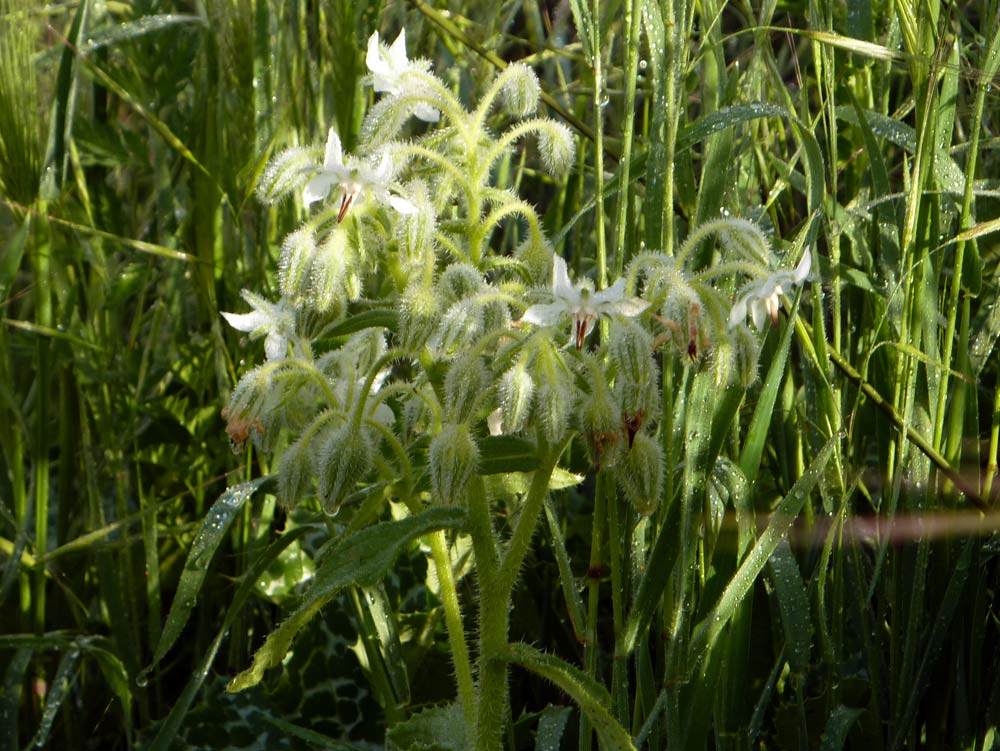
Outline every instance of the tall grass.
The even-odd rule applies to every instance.
[[[239,290],[274,291],[280,242],[305,216],[298,202],[264,207],[253,194],[268,159],[285,147],[320,143],[333,123],[351,151],[370,103],[363,48],[371,32],[406,30],[410,51],[429,57],[447,85],[470,102],[506,61],[526,60],[540,76],[548,115],[569,124],[577,141],[576,168],[559,181],[541,175],[534,146],[516,147],[499,162],[493,181],[535,205],[553,249],[603,287],[646,250],[677,255],[693,232],[722,216],[752,219],[789,260],[812,247],[815,285],[790,293],[778,328],[760,333],[760,375],[750,388],[722,387],[712,369],[713,343],[692,335],[693,353],[662,347],[658,445],[666,458],[663,493],[649,518],[636,515],[608,473],[596,472],[578,444],[549,461],[587,479],[547,494],[518,479],[546,517],[514,591],[509,634],[579,668],[579,696],[566,689],[563,670],[517,644],[510,653],[510,700],[499,720],[510,748],[597,746],[587,700],[606,691],[608,712],[640,748],[995,748],[1000,714],[996,486],[1000,406],[996,359],[1000,16],[998,2],[773,3],[673,0],[574,0],[549,7],[528,3],[170,2],[39,4],[0,0],[0,667],[0,748],[197,747],[196,717],[230,711],[212,676],[237,674],[299,600],[325,540],[383,519],[393,485],[358,489],[359,512],[330,521],[315,506],[286,514],[265,482],[249,486],[213,535],[202,522],[227,488],[278,471],[267,454],[231,452],[221,409],[238,377],[261,359],[260,347],[225,328],[219,311],[242,310]],[[469,712],[477,645],[454,636],[476,625],[468,539],[436,530],[407,547],[385,580],[361,582],[319,615],[328,630],[305,636],[332,650],[354,643],[349,678],[369,700],[365,721],[347,728],[345,703],[279,712],[296,654],[246,700],[259,708],[249,748],[266,737],[287,748],[384,742],[389,727],[399,749],[425,707],[456,699]],[[509,221],[492,239],[491,253],[510,256],[525,238],[525,226]],[[697,270],[719,263],[718,245],[707,235],[689,256]],[[477,523],[517,526],[514,507]],[[307,676],[319,689],[344,677],[319,672]]]

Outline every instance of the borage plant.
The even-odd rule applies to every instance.
[[[622,499],[633,531],[674,496],[661,425],[664,385],[660,362],[693,374],[714,388],[745,387],[756,379],[760,336],[745,324],[748,313],[758,329],[777,323],[782,294],[805,281],[812,265],[804,228],[793,250],[801,257],[793,270],[781,270],[765,234],[754,223],[726,217],[695,228],[675,255],[646,252],[635,255],[624,277],[599,290],[582,272],[573,279],[565,260],[552,252],[533,205],[492,183],[497,163],[522,137],[535,136],[542,165],[555,176],[571,168],[574,152],[573,134],[559,122],[535,116],[540,86],[530,67],[513,63],[496,77],[470,111],[422,61],[408,61],[402,32],[390,48],[371,36],[366,59],[379,100],[363,120],[358,147],[348,154],[337,131],[331,127],[324,147],[289,149],[272,160],[259,186],[259,198],[272,203],[297,193],[311,212],[282,245],[279,272],[280,298],[272,302],[246,290],[251,312],[224,314],[234,328],[265,339],[266,361],[243,374],[224,413],[234,446],[250,443],[277,461],[276,496],[285,509],[321,506],[330,538],[318,556],[316,573],[296,610],[266,639],[249,668],[230,683],[234,692],[256,684],[286,657],[296,635],[343,587],[374,587],[401,551],[422,540],[438,581],[457,687],[457,703],[426,711],[389,729],[397,748],[429,733],[441,748],[500,749],[509,720],[508,669],[512,663],[552,680],[576,702],[604,748],[633,748],[627,718],[589,665],[588,671],[508,637],[512,599],[543,511],[554,524],[548,493],[583,481],[559,464],[582,450],[608,505]],[[455,578],[460,554],[471,546],[478,608],[475,651],[470,649]],[[562,587],[573,628],[582,643],[594,639],[557,525],[552,528],[563,575]],[[650,618],[640,589],[627,631],[615,597],[616,627],[625,656]],[[497,228],[512,220],[528,231],[514,253],[496,251]],[[404,131],[413,116],[428,124],[421,136],[407,138]],[[698,265],[692,259],[710,242],[715,262]]]

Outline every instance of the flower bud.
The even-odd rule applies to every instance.
[[[501,376],[499,388],[503,425],[508,432],[518,432],[524,428],[530,415],[535,388],[535,383],[522,362],[518,362]]]
[[[314,148],[293,147],[282,152],[271,160],[258,183],[257,192],[258,197],[263,203],[272,204],[280,200],[300,185],[303,181],[303,177],[314,164],[318,154],[322,153],[320,149]]]
[[[554,121],[546,121],[545,127],[541,128],[538,135],[539,152],[546,170],[552,175],[557,177],[567,173],[572,166],[575,150],[575,143],[571,132],[566,126]]]
[[[465,423],[451,423],[444,425],[441,431],[430,443],[429,454],[432,492],[435,498],[447,505],[462,505],[466,500],[469,485],[478,467],[479,451]]]
[[[279,284],[282,295],[298,302],[304,301],[309,292],[312,267],[317,251],[316,240],[313,228],[307,225],[287,235],[283,243],[279,259]]]
[[[452,422],[463,422],[470,418],[479,398],[488,386],[487,373],[478,354],[467,353],[456,358],[451,364],[446,375],[444,386],[446,411],[446,419]]]
[[[536,74],[527,66],[520,63],[513,63],[501,74],[505,79],[501,93],[504,108],[513,116],[517,118],[525,117],[536,111],[540,94],[540,87]]]
[[[595,385],[593,392],[584,398],[581,413],[582,430],[585,437],[588,454],[596,470],[612,467],[618,462],[624,452],[625,443],[622,439],[622,413],[618,405],[612,398],[607,386],[603,383]]]
[[[656,511],[663,489],[663,457],[662,450],[658,442],[644,432],[635,434],[632,447],[615,467],[618,484],[625,496],[638,514],[648,517]]]
[[[577,393],[572,376],[558,351],[549,339],[544,339],[538,349],[532,365],[532,372],[535,380],[538,385],[535,411],[548,443],[555,445],[562,441],[569,429],[577,398]]]
[[[756,380],[758,373],[758,365],[760,350],[760,343],[758,337],[752,334],[747,326],[739,326],[732,330],[732,335],[735,340],[733,346],[735,354],[735,359],[737,382],[746,389]]]
[[[614,320],[609,341],[609,356],[615,368],[615,393],[622,410],[631,446],[631,438],[640,427],[659,416],[660,401],[659,382],[659,370],[653,356],[653,341],[651,335],[637,322],[624,319]]]
[[[485,282],[480,271],[469,264],[451,264],[441,275],[438,281],[437,288],[442,307],[447,308],[458,302],[477,295],[485,288]]]
[[[311,280],[312,284],[305,302],[317,311],[324,312],[337,312],[344,306],[348,297],[353,297],[351,287],[356,285],[348,284],[348,277],[352,275],[350,267],[355,259],[355,253],[346,230],[337,227],[327,235],[317,250],[312,267]]]
[[[527,270],[532,284],[536,286],[542,286],[550,281],[550,276],[553,266],[553,251],[551,246],[545,241],[538,242],[529,236],[515,251],[515,255]]]
[[[310,434],[306,433],[298,440],[288,446],[281,458],[278,471],[277,499],[282,506],[287,509],[293,509],[297,507],[305,496],[310,494],[312,482],[312,463],[310,454],[311,440],[307,440]]]
[[[433,333],[440,321],[440,309],[437,296],[433,287],[424,284],[421,280],[417,278],[408,285],[401,296],[399,305],[400,315],[399,325],[401,346],[408,352],[416,353],[421,350]]]
[[[348,423],[333,432],[323,450],[320,467],[320,492],[325,512],[331,515],[336,514],[344,500],[371,469],[373,447],[366,431],[353,428]]]

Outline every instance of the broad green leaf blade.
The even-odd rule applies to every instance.
[[[696,628],[692,638],[691,651],[693,657],[689,664],[697,671],[709,650],[713,647],[723,629],[753,585],[763,568],[787,533],[811,492],[820,479],[840,436],[836,434],[829,439],[803,474],[776,507],[766,528],[724,591],[718,602]]]
[[[797,563],[787,539],[782,539],[768,562],[770,577],[778,601],[785,641],[785,653],[792,671],[802,676],[808,667],[811,641],[811,628],[809,596]]]
[[[278,665],[284,658],[295,636],[312,618],[315,614],[343,588],[351,584],[362,586],[373,586],[388,570],[402,549],[416,538],[440,529],[464,527],[466,515],[463,509],[449,507],[437,507],[398,521],[384,522],[348,535],[336,543],[323,559],[312,585],[304,595],[302,603],[285,622],[269,635],[263,646],[256,652],[251,667],[237,675],[226,689],[232,693],[258,684],[267,669]]]
[[[535,751],[551,751],[559,749],[566,726],[572,712],[572,707],[550,705],[542,711],[535,737]]]
[[[457,703],[451,703],[443,706],[426,709],[395,725],[386,732],[386,751],[464,751],[471,746],[466,742],[465,731],[465,723],[461,706]]]
[[[396,311],[385,309],[373,309],[356,314],[345,319],[324,332],[323,339],[347,336],[368,328],[384,328],[395,332],[398,327],[398,315]]]
[[[189,551],[177,590],[152,661],[153,666],[162,659],[180,635],[194,606],[213,557],[224,539],[233,520],[245,503],[269,478],[260,478],[229,488],[218,498],[206,515],[201,524]]]
[[[477,442],[480,452],[479,471],[480,475],[488,475],[512,472],[533,472],[539,465],[538,450],[535,443],[524,438],[510,435],[501,435],[484,437]]]
[[[96,662],[105,680],[120,704],[127,724],[131,726],[131,686],[128,673],[122,661],[115,654],[105,649],[92,647],[87,650],[86,654]]]
[[[174,740],[197,694],[204,682],[221,644],[232,625],[242,613],[246,602],[255,590],[259,578],[286,549],[312,530],[306,525],[291,530],[269,545],[246,571],[227,611],[220,629],[182,693],[174,703],[168,715],[159,727],[157,734],[145,751],[167,751],[172,748]]]
[[[554,683],[577,703],[598,735],[603,751],[634,751],[635,747],[629,734],[610,713],[611,699],[605,687],[582,671],[559,658],[542,652],[524,643],[509,644],[500,657],[538,674]]]
[[[864,713],[865,709],[848,707],[844,705],[838,705],[830,714],[821,740],[820,751],[842,751],[846,746],[849,731],[857,721]]]

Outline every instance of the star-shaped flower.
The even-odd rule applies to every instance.
[[[625,297],[625,279],[619,279],[609,288],[596,292],[585,284],[573,285],[570,280],[565,260],[556,254],[553,259],[553,272],[552,291],[555,301],[551,303],[532,305],[522,316],[521,321],[543,326],[557,324],[565,314],[572,318],[574,341],[577,349],[582,349],[584,340],[592,331],[599,317],[617,314],[630,317],[637,316],[648,307],[648,303],[638,298]]]
[[[251,313],[239,314],[225,312],[221,314],[231,326],[238,330],[250,333],[252,339],[266,334],[265,351],[267,359],[273,361],[286,358],[288,348],[288,340],[295,334],[295,315],[293,309],[284,298],[276,304],[269,303],[259,296],[247,290],[242,290],[241,296],[253,309]]]
[[[732,308],[729,319],[729,327],[733,328],[745,320],[748,310],[756,328],[761,329],[768,316],[773,325],[777,327],[780,302],[779,298],[784,292],[783,285],[800,286],[807,277],[811,268],[811,252],[807,248],[798,266],[792,271],[779,271],[758,282],[753,283],[744,288],[743,294]]]
[[[393,175],[392,161],[388,152],[383,150],[374,166],[362,159],[344,156],[341,140],[335,129],[331,127],[328,134],[324,162],[321,171],[307,182],[303,191],[303,200],[307,206],[326,197],[333,186],[338,186],[343,190],[338,218],[340,223],[354,201],[360,203],[367,197],[383,205],[388,205],[401,214],[408,215],[416,213],[417,209],[411,202],[390,192],[390,185]]]
[[[368,40],[366,59],[367,66],[372,75],[372,83],[376,92],[383,92],[396,96],[408,91],[407,80],[408,74],[422,70],[419,64],[409,61],[406,54],[405,29],[402,29],[394,42],[388,47],[380,44],[378,32],[374,32]],[[439,111],[428,103],[420,103],[415,106],[413,114],[418,118],[427,122],[438,122],[440,115]]]

